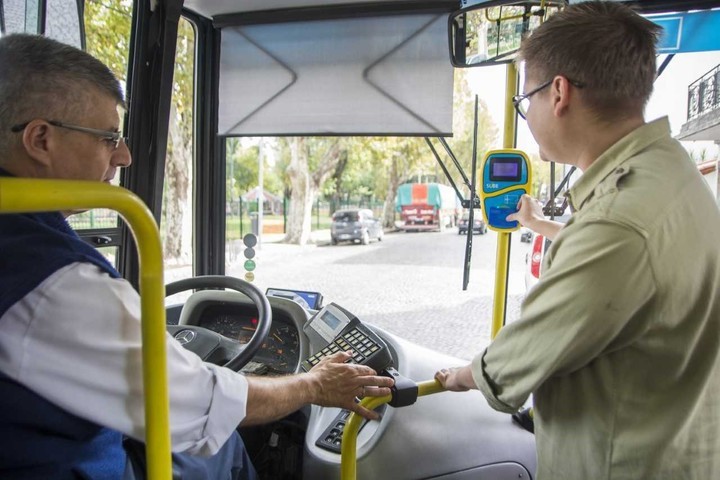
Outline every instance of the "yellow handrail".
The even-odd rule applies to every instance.
[[[349,416],[344,429],[341,444],[341,480],[356,480],[357,472],[357,436],[362,421],[362,417],[353,412]],[[437,380],[434,379],[418,383],[418,397],[438,393],[445,390]],[[372,410],[383,404],[391,401],[392,397],[388,395],[381,397],[369,397],[362,400],[360,404],[368,409]]]
[[[140,283],[142,331],[143,376],[145,399],[147,479],[171,480],[172,471],[170,448],[169,417],[169,402],[166,365],[164,289],[162,250],[157,226],[151,213],[138,197],[126,189],[97,182],[82,181],[8,178],[0,178],[0,213],[13,213],[53,211],[67,211],[94,208],[108,208],[116,211],[124,218],[136,240],[140,262]]]

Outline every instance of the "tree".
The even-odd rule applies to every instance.
[[[414,138],[394,138],[386,139],[383,160],[383,171],[387,171],[387,178],[382,193],[384,200],[382,216],[383,226],[387,228],[394,228],[395,214],[395,198],[400,184],[407,180],[415,173],[427,172],[437,164],[423,139]]]
[[[312,205],[321,187],[334,171],[341,159],[347,152],[340,138],[292,137],[284,140],[289,160],[287,169],[290,191],[290,205],[286,233],[284,241],[303,245],[307,243],[310,237]]]
[[[181,19],[179,23],[172,97],[168,137],[168,144],[165,169],[165,187],[163,191],[162,223],[164,232],[163,247],[165,258],[175,260],[191,257],[191,237],[188,218],[185,214],[186,209],[190,209],[189,196],[192,167],[193,137],[193,97],[195,37],[194,30],[188,21]]]
[[[228,138],[226,141],[226,152],[228,173],[228,177],[230,184],[227,188],[227,200],[231,201],[238,198],[257,186],[258,182],[258,158],[260,150],[258,145],[251,145],[243,148],[238,138]]]
[[[127,76],[132,8],[133,4],[132,0],[122,0],[113,2],[96,0],[85,0],[84,23],[86,35],[86,51],[100,60],[109,67],[120,81],[125,83]]]

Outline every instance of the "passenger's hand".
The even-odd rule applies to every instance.
[[[540,202],[529,195],[523,194],[517,206],[518,211],[505,217],[507,221],[518,221],[523,226],[535,231],[537,231],[535,225],[545,219]]]
[[[472,374],[470,366],[469,365],[462,367],[446,368],[442,369],[435,374],[435,377],[446,390],[458,392],[467,391],[471,389],[477,389]]]
[[[362,407],[355,401],[356,397],[377,397],[390,395],[390,388],[394,383],[392,378],[378,375],[372,368],[363,365],[344,363],[352,357],[351,352],[338,352],[324,358],[314,367],[310,370],[309,374],[313,379],[312,387],[314,391],[312,403],[323,406],[339,407],[353,411],[368,419],[376,419],[380,416],[375,412]]]

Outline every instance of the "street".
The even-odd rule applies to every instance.
[[[467,291],[462,290],[463,262],[466,236],[457,234],[456,228],[442,232],[402,233],[387,233],[383,241],[364,246],[357,244],[330,245],[329,238],[317,237],[316,244],[303,247],[264,241],[257,252],[254,283],[263,290],[270,287],[318,291],[324,296],[324,303],[335,302],[354,313],[363,321],[374,324],[420,345],[468,360],[489,343],[492,308],[497,233],[489,231],[486,235],[474,235],[470,280]],[[519,317],[519,306],[525,291],[524,279],[525,259],[530,244],[520,242],[517,232],[511,239],[510,276],[508,286],[507,318],[509,322]],[[243,255],[230,259],[227,274],[244,278]]]

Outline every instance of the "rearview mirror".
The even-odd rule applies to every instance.
[[[520,46],[520,42],[526,33],[537,27],[551,15],[564,6],[564,1],[511,1],[489,1],[460,10],[449,17],[449,28],[451,61],[454,67],[471,67],[507,63],[513,60]]]

